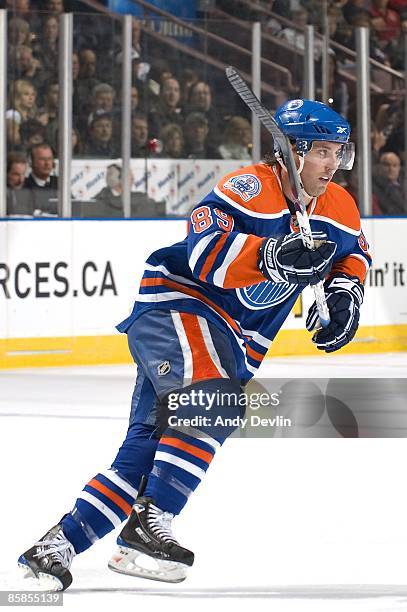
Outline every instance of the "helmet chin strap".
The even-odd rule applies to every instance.
[[[304,166],[304,154],[298,154],[300,165],[297,171],[299,179],[300,189],[300,195],[304,200],[308,200],[312,201],[314,197],[306,192],[305,188],[304,188],[301,176]],[[282,157],[280,153],[276,153],[276,158],[281,167],[287,172],[287,169],[283,161]]]

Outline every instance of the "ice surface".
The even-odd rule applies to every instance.
[[[403,439],[240,439],[228,441],[214,459],[205,480],[174,525],[179,541],[196,552],[196,562],[184,584],[168,585],[118,575],[107,570],[107,562],[114,548],[115,531],[73,561],[74,584],[65,595],[64,608],[70,610],[110,609],[137,610],[142,606],[167,611],[222,609],[227,606],[236,610],[267,610],[282,612],[314,612],[407,610],[407,500],[406,485],[407,441]],[[28,587],[16,578],[16,558],[71,508],[78,492],[96,472],[109,466],[125,433],[135,370],[129,366],[94,367],[4,371],[0,372],[0,446],[2,473],[2,532],[0,590]],[[259,375],[282,377],[367,377],[406,377],[407,353],[388,355],[359,355],[267,360]]]

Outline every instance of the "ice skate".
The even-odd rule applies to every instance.
[[[76,553],[73,546],[65,536],[63,532],[60,523],[49,531],[28,550],[21,555],[18,560],[18,566],[24,573],[24,578],[34,578],[42,589],[46,590],[59,591],[67,589],[72,582],[72,576],[69,570],[72,560]]]
[[[188,566],[192,566],[194,559],[194,554],[178,544],[171,530],[171,522],[173,515],[156,507],[152,499],[148,497],[137,498],[128,521],[117,539],[118,549],[109,562],[109,568],[117,572],[133,576],[174,583],[183,581],[186,577]]]

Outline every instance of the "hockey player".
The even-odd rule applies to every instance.
[[[286,202],[292,196],[287,173],[278,150],[273,161],[253,165],[224,176],[192,212],[187,239],[155,252],[148,258],[138,297],[131,315],[117,327],[128,335],[129,349],[138,367],[127,435],[111,467],[94,476],[80,493],[71,512],[18,559],[26,575],[53,583],[53,588],[66,589],[71,583],[71,560],[128,518],[118,538],[119,549],[108,564],[111,569],[127,574],[171,582],[183,580],[194,559],[193,553],[179,545],[170,529],[173,516],[178,515],[206,473],[213,456],[234,428],[183,425],[196,411],[192,399],[200,391],[210,402],[211,415],[241,416],[239,405],[222,406],[221,393],[236,393],[254,375],[302,289],[323,279],[331,320],[329,326],[319,330],[316,304],[311,305],[306,324],[318,349],[330,353],[350,343],[358,327],[360,309],[363,299],[363,284],[370,261],[355,202],[344,189],[330,181],[338,168],[352,168],[354,152],[348,123],[323,103],[305,100],[291,100],[278,108],[276,120],[291,140],[310,222],[318,246],[313,252],[304,247],[295,222],[291,217]],[[180,425],[160,425],[161,409],[183,394],[176,413],[182,420]]]

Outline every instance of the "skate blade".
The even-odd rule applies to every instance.
[[[177,562],[156,559],[136,550],[124,547],[119,547],[119,550],[113,555],[108,564],[109,569],[122,574],[170,583],[178,583],[184,581],[187,575],[187,566],[181,563]]]
[[[37,577],[30,567],[23,563],[19,562],[18,565],[20,576],[27,584],[27,590],[35,590],[51,592],[62,591],[63,589],[63,585],[59,579],[51,575],[39,572]]]

